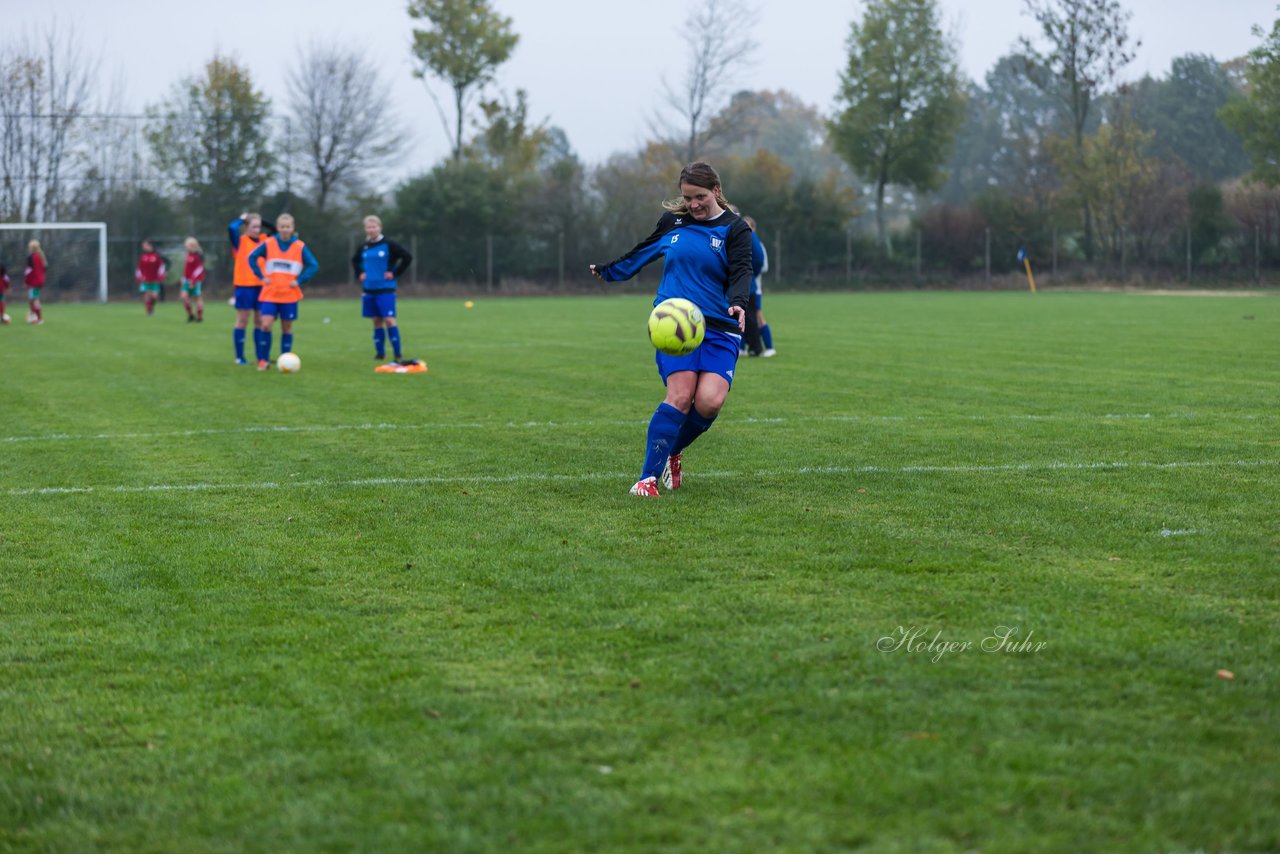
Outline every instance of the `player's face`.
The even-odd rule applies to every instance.
[[[369,241],[375,241],[381,236],[381,227],[379,224],[371,222],[366,222],[364,225],[366,236]]]
[[[686,183],[681,185],[681,193],[689,208],[690,214],[695,220],[705,220],[712,219],[720,215],[722,211],[716,200],[714,191],[709,189]]]
[[[288,219],[282,219],[277,221],[276,228],[279,236],[286,240],[290,239],[294,235],[295,227],[294,222]]]
[[[260,219],[255,218],[247,220],[247,234],[251,237],[258,237],[261,233],[262,227],[262,223]]]

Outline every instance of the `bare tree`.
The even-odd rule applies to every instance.
[[[312,45],[303,52],[300,62],[288,76],[290,117],[301,135],[301,145],[314,185],[317,209],[324,210],[335,187],[357,186],[370,180],[404,149],[407,138],[394,111],[389,89],[363,51],[335,43]]]
[[[89,111],[99,62],[86,54],[72,29],[60,30],[55,20],[41,33],[25,36],[0,48],[0,218],[19,218],[29,221],[56,220],[66,199],[69,173],[77,143],[77,122]]]
[[[677,85],[663,78],[664,102],[676,118],[664,124],[680,129],[671,135],[673,150],[681,154],[685,162],[692,162],[718,131],[709,120],[719,110],[738,77],[737,71],[748,64],[759,45],[751,36],[759,15],[751,0],[702,0],[693,5],[680,31],[688,47],[689,64],[681,81]]]

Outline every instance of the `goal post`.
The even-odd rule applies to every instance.
[[[84,230],[96,230],[98,243],[98,302],[107,303],[108,295],[107,272],[107,227],[105,222],[76,222],[74,223],[0,223],[0,231],[21,231],[38,233],[47,231]]]

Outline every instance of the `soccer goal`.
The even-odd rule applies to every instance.
[[[75,295],[87,295],[92,293],[92,281],[96,278],[97,301],[105,303],[108,298],[107,269],[107,225],[101,222],[80,222],[76,223],[0,223],[0,262],[5,264],[16,289],[21,287],[23,268],[27,257],[26,246],[30,239],[40,240],[42,248],[49,260],[50,270],[48,282],[58,290]],[[96,265],[92,262],[92,244],[96,241]],[[58,232],[55,236],[46,232]]]

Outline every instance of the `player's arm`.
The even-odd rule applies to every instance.
[[[387,240],[389,256],[391,277],[395,279],[400,278],[407,270],[413,261],[413,256],[399,244],[393,241]]]
[[[356,250],[351,259],[352,267],[358,281],[362,281],[361,277],[364,275],[364,258],[365,244],[361,244]]]
[[[752,268],[753,276],[760,276],[767,268],[767,257],[765,254],[763,245],[758,236],[752,231],[751,237],[752,247]]]
[[[730,307],[737,307],[745,311],[750,302],[750,286],[753,275],[752,264],[752,250],[751,229],[740,219],[730,230],[726,248],[729,267],[729,277],[726,289]]]
[[[230,222],[228,226],[229,238],[233,250],[237,250],[241,235],[241,227],[246,221],[245,215],[241,215]]]
[[[308,247],[304,245],[302,249],[303,262],[304,266],[302,271],[297,280],[298,285],[304,284],[312,279],[317,273],[319,268],[318,261],[314,255]]]
[[[191,274],[189,281],[192,283],[203,282],[205,278],[205,268],[203,262],[203,254],[196,253],[196,264]]]
[[[248,258],[248,264],[255,277],[261,281],[264,277],[260,265],[265,258],[266,254],[266,241],[263,241],[251,252]]]
[[[635,275],[645,266],[661,256],[664,245],[662,238],[675,227],[675,217],[667,212],[659,220],[653,233],[624,255],[607,264],[594,264],[590,267],[592,274],[608,282],[628,280]]]

